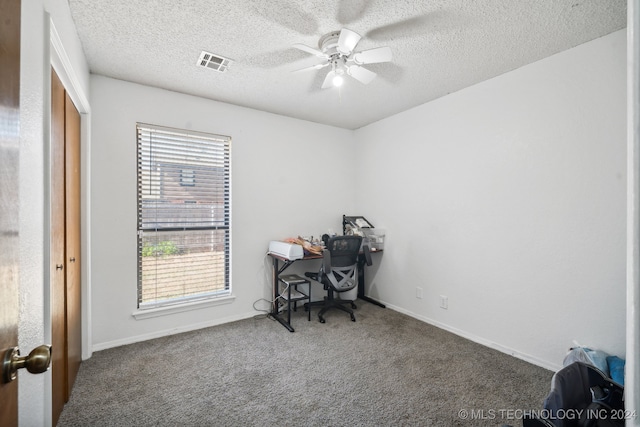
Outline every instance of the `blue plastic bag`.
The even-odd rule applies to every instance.
[[[607,361],[607,354],[600,350],[595,350],[585,347],[575,347],[570,349],[563,362],[563,366],[566,366],[576,361],[580,361],[594,366],[603,372],[608,377],[611,375]]]
[[[610,378],[615,382],[624,387],[624,384],[625,360],[620,358],[616,356],[609,356],[606,358],[610,373]]]

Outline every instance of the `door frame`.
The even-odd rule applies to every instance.
[[[91,260],[90,211],[91,207],[90,198],[90,173],[91,169],[90,160],[91,149],[90,138],[90,128],[91,110],[88,98],[82,89],[80,82],[63,45],[62,41],[50,16],[47,12],[45,20],[49,23],[50,65],[54,69],[81,116],[81,256],[83,261],[81,265],[81,279],[82,287],[81,291],[82,329],[82,361],[90,358],[92,354],[91,323],[91,288],[90,284],[91,272]],[[46,93],[50,97],[51,89],[50,74],[48,72]],[[50,122],[51,113],[50,108],[50,99],[46,106],[48,121]],[[45,205],[48,209],[50,200],[48,186]],[[47,166],[50,162],[49,147],[47,147],[46,158]],[[50,218],[50,211],[45,211],[46,218]],[[50,234],[49,227],[46,235]]]
[[[91,329],[90,218],[90,125],[91,111],[85,87],[89,83],[77,77],[86,72],[82,64],[72,62],[65,48],[50,14],[39,2],[23,3],[21,22],[23,29],[21,35],[21,104],[31,106],[21,109],[21,127],[20,131],[21,147],[20,197],[21,233],[26,230],[27,245],[21,249],[20,260],[21,274],[23,265],[29,265],[28,273],[20,277],[20,304],[23,310],[20,317],[18,346],[22,349],[29,349],[51,340],[50,247],[50,168],[51,68],[55,69],[81,115],[81,184],[82,258],[86,261],[81,270],[82,292],[82,360],[91,357],[92,349]],[[52,414],[52,386],[50,373],[40,376],[22,376],[18,393],[18,409],[19,423],[50,425]]]
[[[629,1],[627,7],[627,137],[627,279],[626,306],[627,310],[626,327],[626,354],[625,391],[626,397],[625,408],[628,412],[637,414],[635,418],[626,420],[626,426],[640,426],[640,364],[640,204],[640,79],[639,75],[640,67],[640,5],[634,1]]]

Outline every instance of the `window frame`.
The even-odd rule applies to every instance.
[[[176,312],[199,308],[204,305],[216,305],[232,300],[231,257],[232,226],[231,221],[232,198],[231,177],[231,137],[209,133],[178,129],[137,122],[136,127],[136,142],[137,222],[136,226],[137,242],[137,276],[136,310],[133,314],[137,319],[157,316],[166,312]],[[184,233],[182,237],[186,239],[189,233],[206,237],[206,233],[210,233],[210,238],[215,239],[218,232],[223,236],[214,243],[223,247],[222,256],[220,272],[223,276],[224,288],[182,296],[145,301],[143,295],[143,266],[144,238],[157,236],[156,241],[164,241],[160,237],[169,233]],[[171,200],[164,197],[164,176],[159,168],[166,160],[153,159],[151,154],[145,157],[144,150],[153,151],[153,133],[160,135],[157,139],[167,139],[178,146],[175,153],[180,153],[183,164],[178,161],[170,164],[177,169],[177,185],[184,190],[190,190],[197,185],[197,171],[198,167],[216,178],[204,188],[211,190],[215,188],[216,192],[207,195],[213,200],[217,197],[221,199],[222,216],[217,216],[212,213],[210,219],[197,224],[186,225],[191,219],[181,218],[186,224],[163,225],[159,223],[150,226],[144,214],[149,212],[143,205],[155,199],[155,209],[163,203]],[[209,165],[199,157],[196,159],[205,166],[195,166],[196,157],[203,153],[184,155],[185,151],[194,151],[189,144],[197,140],[214,143],[206,154],[212,155]],[[193,207],[197,201],[184,199],[183,205]],[[180,210],[180,203],[172,205],[180,212],[187,212],[189,208]],[[155,147],[167,148],[161,142],[156,142]],[[211,200],[210,205],[213,213],[216,203]],[[189,173],[186,182],[183,181],[186,169]],[[157,167],[159,172],[150,172]],[[158,286],[156,277],[154,286]]]

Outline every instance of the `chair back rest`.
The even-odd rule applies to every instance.
[[[326,244],[326,250],[328,250],[330,258],[330,268],[324,270],[324,274],[332,287],[338,292],[344,292],[353,289],[357,284],[357,262],[358,256],[362,242],[362,236],[336,236],[329,239]]]

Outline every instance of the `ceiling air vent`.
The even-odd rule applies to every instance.
[[[208,68],[220,72],[225,72],[230,65],[233,61],[227,58],[222,57],[211,53],[210,52],[202,51],[198,60],[197,65],[201,67]]]

